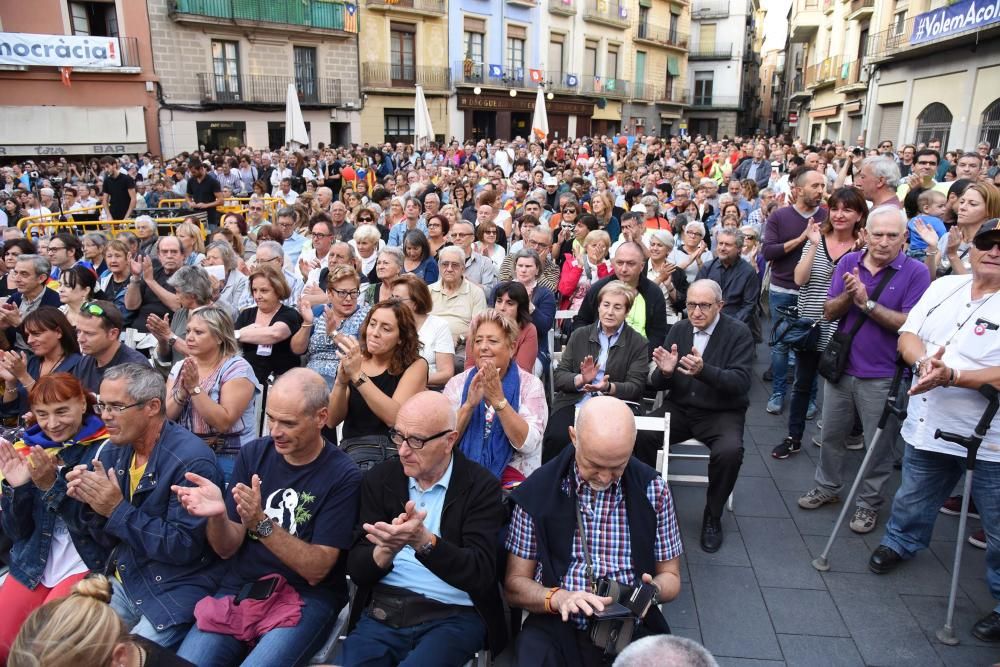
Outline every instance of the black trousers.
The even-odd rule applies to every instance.
[[[667,401],[666,408],[671,415],[670,440],[672,444],[693,438],[705,444],[710,450],[708,473],[709,480],[706,505],[713,517],[720,518],[726,503],[735,486],[743,458],[743,437],[746,409],[732,410],[705,410],[679,406]]]
[[[605,658],[602,651],[591,642],[586,631],[577,629],[572,623],[564,623],[559,616],[530,614],[517,636],[515,647],[514,666],[519,667],[598,667],[611,664],[614,658]]]

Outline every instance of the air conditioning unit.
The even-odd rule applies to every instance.
[[[357,104],[353,101],[346,101],[348,102],[344,102],[342,106],[346,109],[355,109],[357,108]]]

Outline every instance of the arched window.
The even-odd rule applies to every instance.
[[[917,118],[917,125],[914,143],[919,144],[927,144],[931,138],[940,138],[943,151],[949,149],[949,136],[953,118],[951,113],[945,105],[940,103],[933,103],[926,106]]]
[[[985,109],[982,115],[979,137],[980,142],[984,141],[989,142],[991,146],[996,147],[1000,141],[1000,99],[997,99]]]

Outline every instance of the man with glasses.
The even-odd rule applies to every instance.
[[[283,240],[282,245],[285,257],[286,267],[290,269],[295,267],[302,252],[306,239],[296,228],[298,215],[296,211],[289,207],[283,207],[277,213],[275,226],[281,233]]]
[[[257,266],[269,264],[276,269],[280,269],[290,288],[290,295],[281,303],[292,308],[298,308],[299,300],[304,288],[304,281],[285,267],[286,261],[282,245],[274,241],[263,241],[257,248],[255,255]]]
[[[5,331],[8,347],[12,345],[23,352],[31,352],[20,330],[22,319],[42,306],[50,306],[58,308],[61,304],[58,293],[47,287],[51,265],[47,259],[38,255],[23,254],[18,256],[13,271],[13,280],[16,291],[9,299],[7,303],[0,306],[0,325]]]
[[[62,273],[76,265],[82,257],[82,246],[80,238],[73,234],[64,232],[55,235],[50,241],[47,250],[48,259],[52,265],[50,276],[53,282],[50,284],[54,289],[58,287],[58,282]]]
[[[889,157],[895,159],[896,157],[893,151],[893,142],[888,140],[883,140],[878,147],[878,151],[880,156]]]
[[[141,257],[131,262],[131,274],[125,294],[124,301],[125,308],[133,312],[131,324],[141,333],[147,333],[146,322],[149,315],[154,314],[161,318],[168,313],[172,313],[180,308],[180,302],[169,279],[183,264],[183,255],[180,239],[174,235],[161,238],[157,246],[159,262],[157,266],[149,256]]]
[[[302,278],[307,279],[311,271],[319,269],[326,263],[326,259],[335,237],[332,220],[329,214],[321,212],[312,216],[309,222],[309,236],[312,243],[311,247],[304,248],[300,254],[297,268]]]
[[[462,250],[465,256],[464,278],[479,286],[487,293],[491,291],[496,282],[496,266],[493,261],[476,252],[473,246],[474,238],[474,229],[472,223],[465,221],[460,221],[451,227],[451,237],[454,245]]]
[[[124,328],[124,317],[111,301],[95,300],[84,304],[78,315],[76,323],[77,338],[80,350],[83,355],[73,372],[78,378],[87,390],[98,393],[106,371],[116,366],[128,363],[147,363],[146,358],[136,350],[119,342],[120,335]]]
[[[255,241],[259,229],[264,225],[269,223],[266,213],[264,200],[255,194],[251,198],[248,204],[247,216],[246,221],[248,233]]]
[[[558,292],[558,286],[560,275],[560,268],[551,256],[552,239],[553,235],[552,230],[542,225],[535,224],[528,233],[520,249],[533,250],[539,255],[543,268],[537,279],[539,284],[549,289],[554,294]],[[504,259],[499,272],[499,282],[514,280],[515,266],[517,251],[512,250]],[[524,220],[531,220],[530,216],[525,216]]]
[[[465,339],[473,317],[487,308],[484,289],[468,280],[464,277],[465,255],[461,247],[456,245],[440,248],[438,262],[440,279],[429,286],[433,303],[432,314],[442,318],[448,323],[455,345],[455,368],[464,368],[465,356]]]
[[[671,390],[665,404],[671,416],[670,444],[694,438],[710,448],[708,475],[709,482],[701,532],[701,548],[710,554],[721,547],[723,536],[721,519],[724,507],[736,484],[743,457],[743,437],[746,412],[748,407],[754,347],[753,335],[745,324],[723,313],[722,288],[714,280],[704,279],[693,282],[687,292],[687,317],[671,328],[662,347],[657,347],[652,354],[655,365],[649,376],[649,385],[656,390]]]
[[[455,413],[444,395],[429,391],[416,394],[400,406],[390,438],[400,454],[368,471],[362,483],[358,536],[347,557],[348,574],[359,587],[354,606],[357,623],[343,645],[344,665],[386,663],[463,665],[484,647],[499,653],[506,639],[504,612],[496,583],[498,540],[504,520],[499,481],[484,468],[468,459],[457,447],[459,441]]]
[[[199,438],[165,417],[166,389],[163,377],[149,365],[128,363],[107,370],[100,388],[101,401],[95,406],[106,426],[111,446],[102,448],[97,459],[86,465],[78,465],[66,475],[65,494],[80,503],[74,506],[75,523],[88,529],[104,543],[113,543],[111,605],[130,632],[173,650],[179,644],[194,620],[194,604],[214,591],[222,564],[210,548],[206,537],[206,520],[181,511],[171,489],[192,486],[185,473],[191,473],[220,488],[224,481],[212,450]]]
[[[923,189],[935,188],[937,183],[934,177],[937,171],[940,159],[939,152],[929,149],[922,149],[915,154],[912,172],[897,188],[896,195],[901,202],[905,201],[906,196],[910,191],[918,188]]]

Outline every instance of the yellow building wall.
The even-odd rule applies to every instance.
[[[927,105],[937,102],[941,103],[948,107],[955,119],[962,115],[964,104],[953,99],[954,91],[962,90],[963,80],[968,74],[967,70],[950,74],[913,80],[906,125],[911,135],[915,132],[917,125],[917,118]]]
[[[384,130],[385,116],[386,109],[413,110],[415,98],[411,95],[389,95],[369,93],[364,108],[361,113],[361,135],[364,141],[371,143],[379,143],[385,140]],[[448,136],[449,123],[447,97],[426,97],[432,126],[436,134]]]

